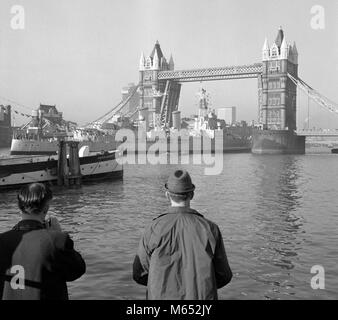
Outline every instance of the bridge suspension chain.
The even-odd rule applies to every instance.
[[[147,108],[142,108],[142,106],[139,106],[137,107],[133,110],[132,110],[127,113],[123,114],[124,117],[131,119],[135,116],[136,113],[142,110],[146,109]]]
[[[129,96],[125,99],[121,101],[115,106],[107,112],[102,116],[91,122],[86,124],[86,127],[95,126],[93,125],[98,125],[102,124],[106,122],[116,114],[120,112],[126,105],[135,94],[137,91],[139,87],[139,83],[137,86],[135,86]]]
[[[338,104],[337,104],[333,102],[329,99],[321,94],[303,81],[299,78],[300,77],[296,78],[288,73],[288,76],[297,87],[304,91],[306,95],[320,105],[321,107],[330,112],[338,115]]]

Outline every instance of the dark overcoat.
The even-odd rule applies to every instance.
[[[42,223],[34,220],[22,220],[11,230],[4,233],[0,234],[0,297],[4,300],[68,300],[68,292],[66,282],[75,280],[80,277],[85,273],[86,267],[84,260],[81,256],[74,248],[73,242],[67,233],[46,229]]]

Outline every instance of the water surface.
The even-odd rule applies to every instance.
[[[338,201],[337,192],[338,156],[329,154],[308,154],[304,156],[257,156],[249,154],[225,154],[224,159],[224,168],[221,175],[205,176],[203,165],[185,165],[191,174],[197,189],[192,206],[220,226],[223,235],[228,258],[234,274],[232,282],[218,292],[221,299],[338,299],[338,293]],[[163,212],[167,206],[163,186],[170,172],[178,166],[171,165],[130,165],[125,167],[124,180],[82,186],[80,189],[54,190],[55,198],[50,209],[59,219],[64,229],[70,232],[87,263],[87,274],[69,286],[72,299],[145,299],[145,289],[132,281],[132,264],[139,239],[145,227],[155,217]],[[17,222],[19,215],[16,204],[15,191],[0,194],[0,232],[7,230]],[[325,269],[325,290],[313,290],[310,285],[312,275],[309,271],[313,265],[322,265]]]

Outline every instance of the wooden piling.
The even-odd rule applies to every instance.
[[[81,185],[81,174],[79,154],[79,142],[73,141],[59,141],[58,166],[58,186],[68,186],[73,184],[77,185]],[[67,160],[67,147],[69,147],[69,156]]]
[[[69,170],[70,174],[69,176],[71,183],[71,184],[80,185],[81,183],[81,173],[79,155],[79,142],[75,141],[70,141],[69,144]]]
[[[58,163],[58,184],[59,186],[63,186],[63,185],[67,186],[69,185],[68,176],[69,174],[67,162],[67,145],[66,141],[60,140],[62,141],[59,141]]]

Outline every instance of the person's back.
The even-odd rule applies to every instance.
[[[27,205],[23,209],[23,219],[11,230],[0,235],[0,297],[4,300],[35,300],[68,299],[68,295],[66,281],[72,281],[78,278],[84,273],[86,268],[85,263],[80,254],[74,250],[74,245],[68,234],[62,231],[56,220],[49,226],[43,221],[48,208],[49,199],[42,201],[39,212],[27,214],[28,207],[33,207],[29,200],[34,197],[27,191],[25,195]],[[32,185],[31,190],[41,192],[45,187],[41,185]]]
[[[197,300],[217,299],[217,290],[230,282],[232,275],[227,259],[224,248],[222,236],[217,225],[206,219],[196,211],[190,208],[190,205],[174,206],[169,207],[168,212],[157,217],[146,230],[140,242],[139,248],[134,263],[133,269],[134,281],[147,286],[148,299],[181,299]],[[173,206],[173,199],[178,199],[172,192],[169,196]],[[186,194],[192,191],[188,188]],[[187,198],[191,199],[193,194]]]

